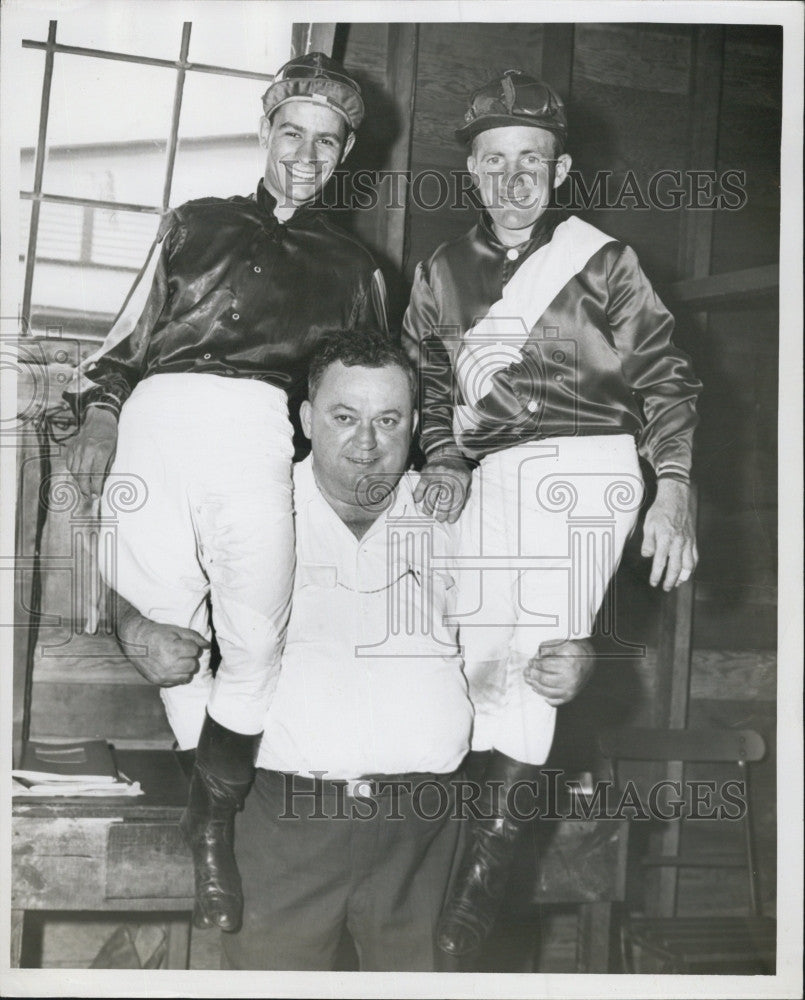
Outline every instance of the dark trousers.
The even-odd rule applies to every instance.
[[[435,945],[435,927],[463,847],[465,822],[455,818],[455,790],[448,776],[409,776],[415,790],[383,791],[353,799],[340,788],[293,777],[259,769],[253,788],[237,821],[235,852],[244,887],[245,905],[243,927],[239,934],[222,934],[224,968],[260,970],[332,970],[344,928],[351,935],[362,971],[451,971],[457,967]]]

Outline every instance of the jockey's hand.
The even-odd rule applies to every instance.
[[[117,418],[111,411],[97,406],[88,406],[81,429],[68,445],[66,456],[67,468],[74,478],[82,495],[87,499],[101,495],[105,478],[115,454],[117,442]]]
[[[645,517],[641,556],[653,558],[650,575],[650,585],[656,587],[665,575],[663,589],[667,592],[689,579],[698,562],[698,554],[689,507],[690,501],[690,486],[672,479],[659,479],[657,485],[657,497]]]
[[[461,457],[442,457],[428,461],[421,471],[419,480],[414,493],[414,501],[427,516],[434,516],[437,521],[453,523],[458,519],[469,495],[472,473],[470,465]]]
[[[128,658],[142,676],[152,683],[166,688],[188,683],[199,670],[201,653],[210,648],[210,644],[200,633],[188,628],[155,622],[142,615],[118,595],[118,637]]]
[[[595,655],[589,639],[551,641],[542,643],[538,654],[531,659],[525,669],[525,678],[528,685],[550,705],[557,707],[570,701],[577,696],[591,676],[595,662]]]

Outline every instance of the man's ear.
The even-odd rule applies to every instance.
[[[266,116],[261,116],[259,124],[259,143],[262,148],[266,148],[268,144],[268,140],[271,128],[271,124],[269,120]]]
[[[351,129],[345,140],[343,146],[340,159],[343,162],[353,147],[355,142],[356,136],[356,132]]]
[[[312,412],[312,407],[309,400],[304,400],[301,404],[299,413],[301,426],[304,434],[307,439],[310,440],[311,434]]]
[[[569,154],[563,153],[556,161],[556,167],[553,188],[558,188],[565,180],[572,165],[572,159]]]

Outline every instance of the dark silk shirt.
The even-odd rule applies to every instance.
[[[85,373],[94,385],[70,401],[78,410],[93,402],[117,412],[138,382],[159,373],[205,373],[266,381],[286,391],[291,399],[304,394],[309,357],[322,336],[332,331],[361,328],[388,329],[384,281],[368,250],[329,220],[326,207],[315,203],[297,209],[288,222],[279,222],[272,212],[276,203],[261,182],[255,197],[209,198],[187,203],[165,215],[158,236],[158,260],[144,307],[130,334],[102,355]]]
[[[603,245],[557,291],[528,333],[520,357],[496,372],[485,395],[472,403],[476,426],[456,440],[453,425],[454,408],[466,402],[455,374],[463,337],[500,300],[505,286],[531,256],[555,238],[558,225],[565,221],[559,213],[546,213],[534,228],[530,240],[513,251],[497,241],[487,216],[463,236],[438,248],[431,258],[417,266],[410,302],[403,324],[403,344],[420,372],[421,445],[428,458],[457,453],[478,461],[494,451],[521,443],[557,436],[631,434],[658,475],[685,481],[689,478],[697,396],[702,388],[686,355],[672,344],[673,318],[653,291],[631,248],[596,231]]]

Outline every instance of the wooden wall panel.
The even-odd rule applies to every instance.
[[[690,58],[690,36],[685,26],[626,24],[578,24],[575,33],[574,62],[574,80],[583,79],[597,82],[607,86],[618,86],[655,93],[659,92],[686,95],[688,91],[688,70]]]
[[[543,26],[539,24],[521,24],[433,23],[422,26],[420,36],[419,67],[413,154],[414,163],[425,162],[461,167],[467,155],[454,138],[454,131],[462,122],[470,94],[496,75],[510,68],[519,68],[536,75],[540,74]]]
[[[399,127],[393,101],[386,88],[387,28],[385,24],[356,24],[348,25],[343,54],[345,68],[360,82],[366,109],[365,119],[359,131],[355,146],[346,162],[350,174],[361,171],[376,171],[382,169]],[[383,250],[376,245],[376,210],[356,209],[340,214],[340,223],[347,226],[359,239],[379,253]],[[347,185],[347,198],[351,188]]]
[[[636,199],[627,197],[626,178],[632,176],[648,206],[649,179],[660,170],[685,170],[687,105],[674,94],[646,91],[585,79],[575,74],[569,113],[569,151],[574,159],[574,165],[589,191],[599,173],[605,175],[608,206],[579,212],[587,221],[633,246],[650,278],[660,286],[678,278],[676,257],[681,211],[650,207],[640,207]]]
[[[466,148],[456,140],[454,132],[461,124],[471,93],[497,74],[508,68],[519,68],[536,75],[540,75],[543,37],[543,24],[455,24],[433,23],[421,26],[416,106],[412,148],[412,172],[439,171],[447,178],[451,193],[460,189],[464,182],[455,178],[455,174],[466,174]],[[410,233],[410,248],[404,276],[410,283],[415,264],[431,255],[438,245],[465,232],[475,222],[476,214],[470,207],[457,209],[448,203],[437,210],[412,206]],[[422,192],[430,199],[429,190],[425,185]]]
[[[723,93],[740,105],[762,107],[774,116],[779,113],[782,76],[782,63],[780,57],[782,45],[782,27],[774,25],[732,25],[727,28],[724,53]]]
[[[706,389],[701,401],[701,425],[697,435],[697,475],[700,482],[702,514],[700,588],[710,596],[702,612],[713,622],[738,616],[754,623],[753,645],[775,643],[777,577],[777,396],[779,321],[775,294],[738,308],[711,311],[707,338],[692,349]],[[717,170],[744,170],[747,203],[737,210],[716,212],[713,234],[712,272],[717,273],[778,262],[779,253],[779,159],[781,116],[781,30],[774,26],[728,26],[725,30]]]
[[[781,29],[775,26],[749,28],[732,25],[726,32],[718,165],[720,171],[735,169],[746,172],[746,204],[740,210],[720,212],[716,220],[713,251],[713,273],[775,262],[779,251],[780,174],[779,169],[782,89]]]

